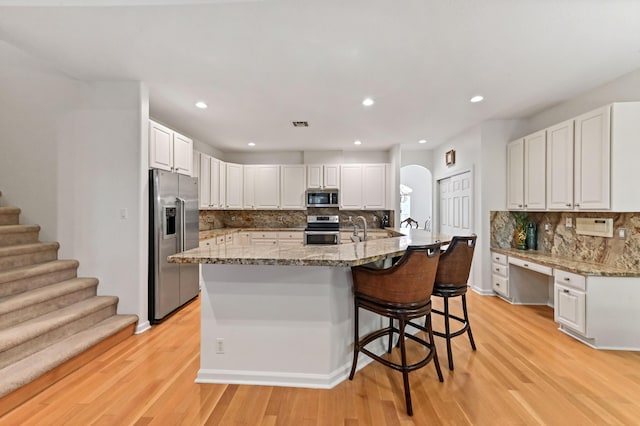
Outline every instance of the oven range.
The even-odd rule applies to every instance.
[[[304,245],[336,245],[340,243],[339,220],[339,215],[307,215],[307,226],[304,232]]]

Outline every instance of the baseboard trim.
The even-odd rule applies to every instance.
[[[20,405],[71,373],[83,366],[112,347],[116,345],[130,336],[134,334],[135,324],[132,324],[93,346],[42,375],[31,382],[0,398],[0,416],[2,416]]]
[[[477,287],[471,286],[471,290],[480,295],[487,296],[494,296],[497,294],[492,290],[484,289]]]
[[[140,334],[145,332],[151,329],[151,325],[149,321],[147,320],[148,321],[141,322],[139,321],[135,329],[134,335],[135,334]]]

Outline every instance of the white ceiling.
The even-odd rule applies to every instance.
[[[268,150],[380,150],[399,143],[417,146],[418,139],[427,139],[430,148],[487,119],[523,118],[640,67],[640,0],[374,0],[154,1],[0,1],[0,37],[74,77],[89,80],[135,79],[145,81],[150,88],[151,115],[188,135],[225,151]],[[86,7],[36,7],[43,4],[82,4]],[[484,94],[485,101],[474,105],[467,101],[475,94]],[[368,95],[376,100],[375,106],[363,107],[360,102]],[[293,128],[291,121],[309,121],[309,128]],[[206,110],[197,110],[193,104],[202,99],[210,105]],[[358,148],[352,144],[357,138],[363,142]],[[32,5],[28,7],[9,6],[16,3]],[[249,140],[258,145],[249,149]]]

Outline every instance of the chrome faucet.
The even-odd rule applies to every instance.
[[[358,216],[354,219],[353,224],[354,222],[355,232],[357,236],[357,228],[356,221],[359,219],[361,219],[364,225],[363,230],[364,228],[364,236],[363,240],[366,241],[367,239],[367,223],[366,219],[362,216]]]

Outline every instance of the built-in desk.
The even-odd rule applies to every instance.
[[[500,297],[514,304],[546,304],[554,308],[554,320],[559,323],[559,330],[595,348],[608,349],[640,350],[640,270],[631,269],[572,260],[534,251],[496,249],[492,248],[492,268],[493,288]]]

